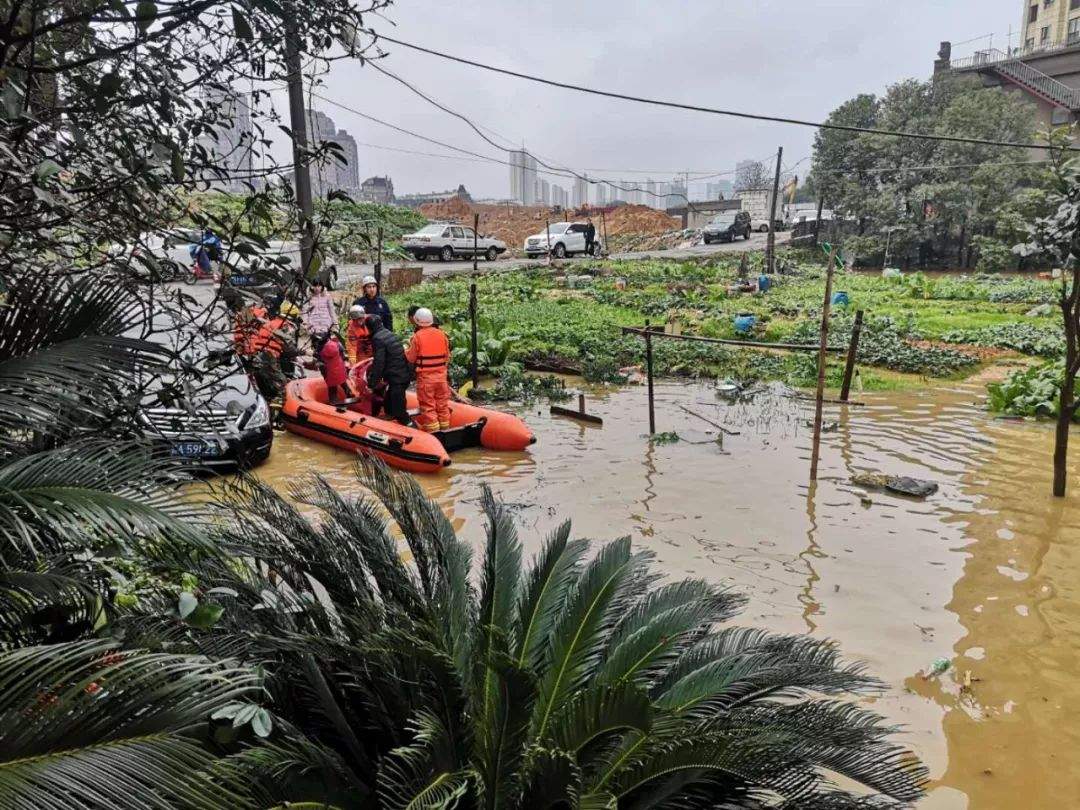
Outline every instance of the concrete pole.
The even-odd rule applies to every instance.
[[[775,230],[776,212],[783,148],[782,146],[778,148],[776,163],[768,227],[767,250],[767,272],[771,274],[775,272]]]
[[[313,226],[314,214],[310,170],[307,162],[308,136],[304,97],[303,80],[299,48],[299,37],[295,27],[291,22],[291,8],[287,7],[285,48],[290,121],[292,136],[295,187],[300,217],[300,240],[301,266],[303,277],[307,278],[312,265],[313,245]]]

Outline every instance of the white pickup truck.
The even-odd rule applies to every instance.
[[[500,240],[483,236],[475,237],[473,228],[456,224],[440,223],[432,223],[411,234],[402,236],[402,247],[416,259],[420,260],[430,257],[437,257],[442,261],[451,261],[457,257],[472,257],[474,252],[491,262],[507,250],[506,244]]]

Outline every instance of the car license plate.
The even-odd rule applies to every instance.
[[[170,451],[172,456],[176,456],[188,458],[201,458],[214,457],[218,455],[217,448],[206,442],[180,442],[172,445]]]
[[[255,277],[250,275],[234,275],[230,277],[231,283],[235,286],[249,286],[255,283],[256,281]]]

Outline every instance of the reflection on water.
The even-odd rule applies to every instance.
[[[657,387],[657,430],[676,430],[684,441],[663,445],[648,440],[645,391],[636,388],[595,392],[587,408],[605,419],[602,428],[548,415],[546,407],[523,409],[540,442],[524,455],[466,450],[442,474],[420,477],[427,490],[479,546],[479,486],[489,482],[511,507],[532,550],[561,517],[572,517],[578,535],[604,540],[624,535],[653,550],[660,566],[674,576],[702,576],[743,589],[752,597],[742,621],[791,632],[809,632],[839,640],[847,655],[864,660],[891,688],[874,706],[906,728],[905,740],[929,763],[936,780],[924,807],[989,809],[1072,807],[1080,793],[1080,769],[1071,764],[1080,750],[1080,687],[1077,683],[1080,617],[1080,478],[1073,469],[1073,494],[1063,502],[1049,498],[1051,432],[1044,426],[995,421],[983,413],[981,385],[864,396],[867,408],[826,406],[826,421],[838,424],[824,436],[819,482],[808,487],[811,403],[787,398],[732,406],[716,399],[709,387],[666,383]],[[358,491],[350,455],[283,433],[260,475],[277,483],[317,470],[343,491]],[[924,502],[862,491],[848,483],[853,472],[880,471],[936,480],[941,491]],[[719,443],[712,427],[680,410],[681,404],[737,432]],[[953,667],[940,678],[925,680],[917,674],[938,657],[950,658]]]

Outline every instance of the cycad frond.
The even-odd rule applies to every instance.
[[[189,559],[193,551],[209,552],[213,548],[200,531],[202,513],[198,507],[176,498],[176,488],[183,479],[180,468],[140,444],[115,444],[97,440],[70,444],[55,450],[35,454],[0,465],[0,533],[6,541],[0,552],[0,563],[15,566],[22,562],[77,548],[114,546],[129,553],[137,551],[175,562]]]
[[[454,807],[469,788],[472,777],[468,770],[462,768],[448,733],[440,720],[432,714],[422,713],[411,722],[416,741],[411,745],[392,750],[379,765],[378,791],[381,806],[389,810],[448,810]]]
[[[580,574],[580,565],[589,545],[585,540],[569,540],[571,525],[567,520],[549,536],[540,553],[534,560],[521,594],[515,630],[516,646],[516,657],[519,666],[529,667],[535,671],[539,670],[542,656],[546,652],[553,626],[564,608],[567,596]]]
[[[104,613],[101,595],[105,589],[93,582],[85,566],[71,566],[38,571],[0,570],[0,653],[18,647],[77,640],[90,633]]]
[[[541,676],[539,694],[534,716],[534,735],[536,739],[544,739],[554,713],[580,685],[581,681],[596,663],[604,640],[605,622],[609,626],[615,622],[608,613],[623,585],[632,575],[637,559],[631,555],[629,537],[607,544],[586,567],[579,579],[578,583],[549,639],[546,669]]]
[[[644,691],[631,684],[625,683],[615,686],[601,686],[580,692],[564,705],[553,717],[550,724],[551,747],[577,755],[585,747],[603,736],[632,730],[646,736],[651,730],[652,708]]]

